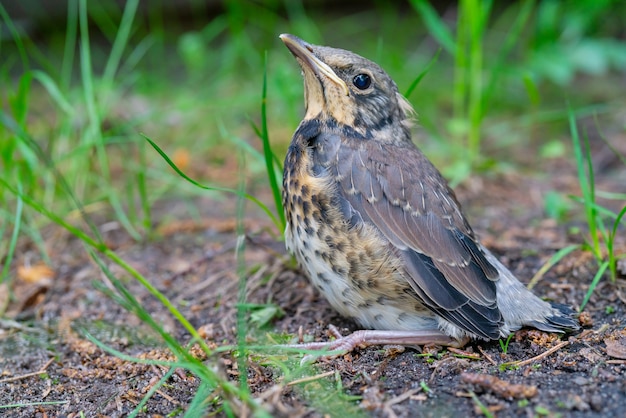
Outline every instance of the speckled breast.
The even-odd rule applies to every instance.
[[[291,147],[286,159],[283,183],[283,201],[287,219],[285,234],[287,249],[294,255],[312,283],[339,313],[354,320],[366,328],[381,329],[409,329],[432,328],[434,319],[421,303],[403,275],[399,259],[392,251],[388,243],[374,227],[365,223],[354,225],[345,218],[341,209],[341,201],[332,177],[328,175],[314,176],[307,171],[307,150]]]

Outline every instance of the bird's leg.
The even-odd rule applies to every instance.
[[[358,347],[364,347],[376,345],[391,345],[414,346],[432,345],[447,346],[458,348],[462,347],[468,342],[468,338],[458,340],[447,335],[438,330],[424,330],[406,331],[384,330],[360,330],[346,336],[341,335],[337,328],[330,324],[329,329],[336,339],[331,341],[323,342],[314,342],[286,345],[286,347],[303,349],[308,350],[324,350],[345,352],[349,352]]]

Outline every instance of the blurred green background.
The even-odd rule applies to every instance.
[[[623,131],[626,82],[626,1],[470,1],[453,2],[399,1],[111,1],[36,1],[2,2],[0,58],[0,163],[2,220],[0,254],[10,254],[15,235],[24,234],[44,248],[39,230],[51,217],[38,215],[44,208],[64,219],[80,206],[87,212],[112,213],[135,239],[143,239],[156,222],[149,208],[163,199],[190,199],[208,193],[184,182],[140,136],[146,134],[187,174],[205,184],[236,188],[238,173],[246,173],[249,193],[257,195],[273,209],[266,179],[262,143],[252,126],[262,126],[261,109],[264,72],[267,76],[267,124],[270,143],[279,162],[303,113],[302,83],[298,66],[277,37],[284,32],[295,34],[310,42],[349,49],[373,60],[385,68],[418,111],[417,143],[455,184],[473,173],[512,169],[538,170],[553,157],[568,153],[568,105],[581,117],[593,115],[614,131]]]

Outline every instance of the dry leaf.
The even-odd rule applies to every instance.
[[[54,271],[48,266],[42,263],[36,265],[30,266],[19,266],[17,269],[17,275],[18,279],[28,283],[34,284],[38,284],[44,281],[48,281],[54,278]]]
[[[605,339],[604,342],[606,345],[606,351],[609,356],[616,358],[622,359],[626,359],[626,337],[620,337],[616,339],[610,338]]]

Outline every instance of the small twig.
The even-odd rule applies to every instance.
[[[48,362],[43,365],[38,371],[25,374],[18,376],[13,377],[0,380],[0,383],[5,383],[15,381],[34,376],[37,376],[45,372],[46,370],[54,360],[54,358],[51,358]]]
[[[486,353],[481,346],[478,346],[478,349],[481,353],[487,360],[487,361],[491,363],[492,365],[497,366],[497,364],[491,357],[491,356]]]
[[[449,363],[457,361],[461,361],[462,360],[455,357],[446,357],[445,359],[439,360],[435,366],[433,371],[428,381],[431,383],[434,381],[436,374],[440,369],[440,368]]]
[[[274,384],[274,385],[259,394],[256,398],[258,400],[263,400],[261,401],[267,400],[271,397],[274,398],[270,401],[273,403],[276,399],[275,400],[277,393],[279,396],[282,392],[284,388],[284,386],[280,384]]]
[[[604,332],[609,329],[610,325],[608,323],[604,323],[601,327],[596,330],[592,331],[595,332],[596,334],[600,334]]]
[[[514,384],[492,375],[477,373],[471,373],[465,372],[461,374],[461,382],[471,384],[492,392],[497,395],[506,399],[526,399],[534,397],[537,395],[538,391],[537,387],[533,385],[519,384]]]
[[[421,386],[420,388],[412,389],[385,402],[384,405],[389,407],[396,404],[400,403],[414,395],[422,390]]]
[[[452,347],[447,347],[447,350],[452,353],[467,358],[475,360],[479,360],[480,356],[479,355],[475,353],[471,353],[467,351],[462,350]]]
[[[166,394],[159,389],[155,391],[156,392],[171,403],[175,405],[180,405],[180,402],[174,399],[170,396]]]
[[[385,404],[383,404],[382,410],[384,414],[387,418],[397,418],[397,416],[391,407]]]
[[[617,364],[626,365],[626,360],[611,359],[606,361],[607,364]]]
[[[10,329],[12,328],[17,329],[21,331],[29,332],[38,331],[38,329],[33,327],[29,327],[22,324],[14,320],[6,319],[1,319],[0,317],[0,329]]]
[[[257,235],[258,231],[257,232],[246,234],[246,239],[250,244],[263,249],[268,253],[275,259],[288,259],[285,252],[280,252],[267,243],[275,243],[275,240],[259,239],[259,236]]]
[[[569,344],[568,340],[561,343],[543,353],[536,356],[532,358],[522,361],[516,362],[506,363],[503,365],[511,365],[521,367],[542,359],[548,356]]]
[[[292,386],[297,384],[304,383],[321,379],[322,378],[327,377],[332,375],[336,372],[334,371],[330,371],[324,373],[299,379],[297,379],[286,384],[286,386]]]

